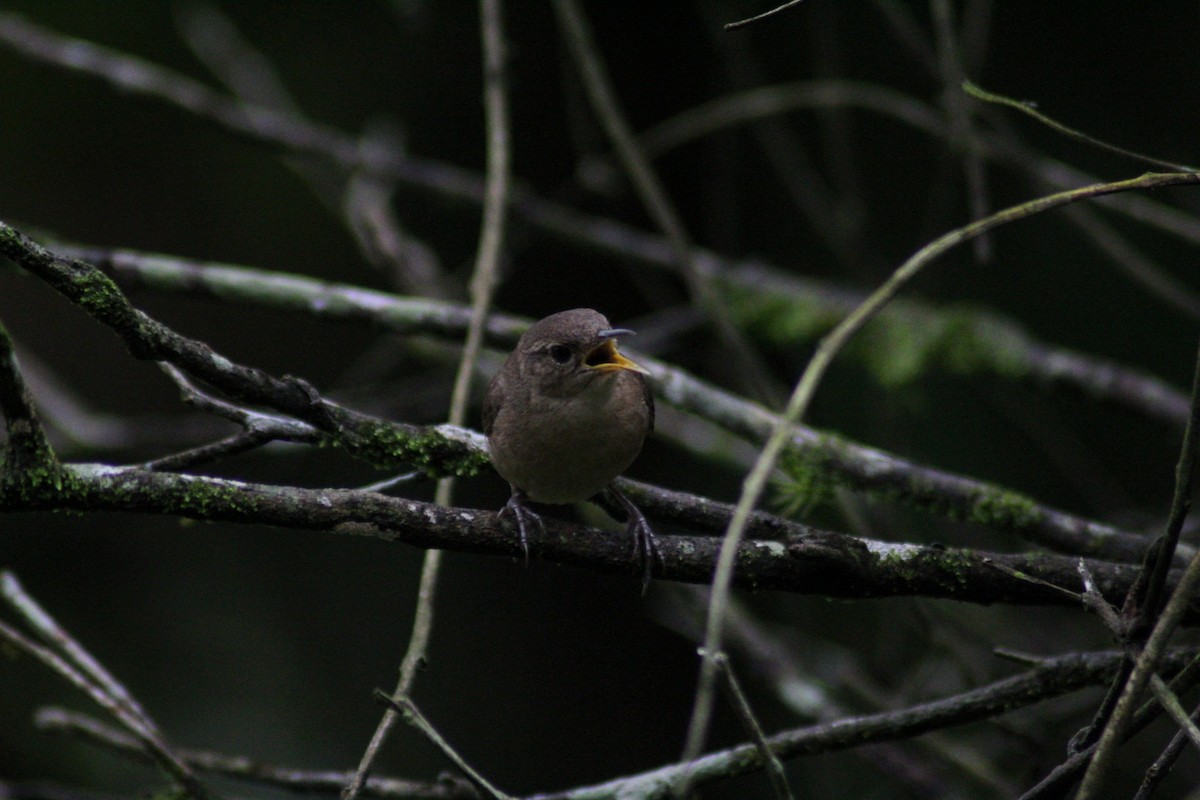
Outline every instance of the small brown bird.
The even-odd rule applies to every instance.
[[[490,383],[483,405],[483,429],[488,438],[492,462],[498,473],[510,483],[513,493],[500,515],[513,515],[527,560],[529,523],[542,528],[541,518],[524,504],[526,500],[550,504],[567,504],[585,500],[606,491],[625,511],[636,557],[642,560],[646,585],[657,556],[657,545],[644,515],[612,482],[635,460],[654,424],[653,398],[645,377],[647,370],[620,354],[615,340],[634,331],[612,327],[605,317],[593,309],[576,309],[553,314],[530,326]]]

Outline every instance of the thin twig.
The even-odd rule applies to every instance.
[[[770,748],[782,759],[807,754],[833,752],[872,743],[905,739],[931,731],[1003,714],[1107,680],[1123,654],[1111,651],[1102,653],[1073,654],[1049,659],[1028,671],[959,694],[897,710],[859,716],[783,731],[767,738]],[[660,800],[680,791],[688,777],[697,786],[763,769],[763,764],[756,744],[748,743],[709,753],[690,763],[675,763],[637,775],[627,776],[599,785],[530,796],[526,800],[595,800],[599,798],[637,797],[641,800]],[[1179,668],[1195,659],[1195,650],[1174,651],[1170,668]]]
[[[1065,136],[1116,154],[1139,161],[1152,167],[1175,172],[1196,171],[1193,167],[1148,156],[1098,139],[1063,124],[1037,110],[1034,102],[1020,101],[985,90],[967,79],[962,82],[963,91],[975,98],[985,102],[1006,106],[1024,113]]]
[[[442,550],[430,549],[424,559],[417,594],[411,633],[400,667],[397,688],[411,688],[417,673],[424,665],[433,626],[434,602]],[[351,800],[359,794],[368,779],[371,767],[399,717],[395,710],[389,705],[374,732],[364,751],[357,768],[342,790],[341,795],[345,800]]]
[[[1183,708],[1178,698],[1157,673],[1150,677],[1150,688],[1168,713],[1195,747],[1200,751],[1200,729]]]
[[[147,461],[141,464],[145,469],[168,471],[179,471],[222,460],[260,448],[274,440],[274,436],[265,431],[244,431],[211,443]]]
[[[403,232],[389,205],[395,182],[371,173],[356,172],[346,176],[341,201],[335,203],[326,171],[315,169],[310,162],[284,158],[284,164],[309,182],[330,210],[339,212],[366,259],[376,267],[387,267],[391,281],[403,291],[420,296],[449,298],[456,295],[452,283],[443,275],[429,249]],[[217,78],[243,101],[276,110],[312,125],[312,121],[306,118],[268,58],[259,52],[220,8],[207,0],[175,4],[177,27],[192,51]],[[383,131],[371,130],[364,137],[363,149],[387,148],[399,151],[403,146],[399,139]]]
[[[510,189],[510,124],[505,82],[506,51],[501,0],[480,0],[480,24],[483,55],[483,81],[487,131],[487,181],[480,237],[470,289],[472,300],[471,317],[452,393],[448,424],[461,426],[465,423],[471,389],[497,279]],[[423,562],[411,637],[400,666],[398,682],[391,696],[392,703],[403,703],[409,698],[418,669],[425,661],[432,632],[436,587],[442,559],[441,551],[432,548],[426,552]],[[389,705],[364,753],[354,779],[342,791],[343,800],[354,800],[396,719],[395,705]],[[453,504],[453,476],[440,480],[434,497],[437,505],[447,507]]]
[[[732,669],[728,657],[724,652],[715,656],[718,669],[725,678],[732,705],[747,732],[757,748],[776,796],[784,800],[794,800],[782,763],[772,750],[760,725]]]
[[[274,786],[300,792],[336,792],[352,778],[352,773],[343,771],[293,768],[241,755],[228,755],[207,750],[180,748],[177,754],[196,770],[269,786]],[[105,748],[124,757],[145,760],[150,759],[141,741],[89,715],[56,707],[42,707],[36,711],[34,722],[38,731],[75,737],[90,744]],[[478,793],[468,781],[443,776],[433,783],[386,776],[371,776],[363,786],[362,795],[400,800],[478,800]]]
[[[161,737],[161,731],[144,709],[120,682],[96,659],[26,591],[15,574],[8,570],[0,571],[0,595],[24,620],[46,644],[53,648],[94,682],[151,732]]]
[[[949,0],[931,0],[930,7],[940,74],[943,86],[942,101],[949,124],[950,145],[959,151],[970,205],[970,217],[979,219],[989,212],[986,175],[976,132],[972,123],[969,105],[958,88],[964,76],[961,48],[954,27]],[[992,250],[988,236],[980,236],[972,241],[976,261],[985,264],[991,261]]]
[[[514,800],[489,782],[457,753],[424,716],[410,698],[405,696],[396,698],[378,691],[376,696],[399,714],[403,716],[404,720],[420,732],[466,775],[473,784],[494,800]]]
[[[1086,769],[1097,747],[1094,743],[1071,754],[1067,760],[1060,764],[1036,785],[1022,795],[1019,800],[1061,800],[1075,781],[1077,776]],[[1163,711],[1162,706],[1154,699],[1143,704],[1137,709],[1125,734],[1126,740],[1160,717]],[[1169,686],[1177,693],[1186,692],[1200,679],[1200,654],[1195,654],[1170,681]],[[1118,670],[1125,660],[1123,656],[1117,666]]]
[[[1161,781],[1165,779],[1182,753],[1190,738],[1181,729],[1174,735],[1169,743],[1151,765],[1146,769],[1143,780],[1132,800],[1150,800]],[[1200,714],[1200,708],[1192,714],[1192,719],[1196,719]]]
[[[179,758],[156,731],[145,724],[140,716],[131,711],[126,702],[116,697],[97,684],[82,671],[51,649],[38,644],[5,623],[0,622],[0,638],[18,651],[26,653],[63,678],[85,694],[138,738],[152,755],[155,761],[189,796],[202,800],[208,797],[208,793],[187,764]]]
[[[1200,348],[1198,348],[1192,383],[1192,401],[1176,470],[1174,491],[1164,534],[1154,555],[1154,560],[1143,568],[1148,572],[1146,587],[1143,597],[1138,599],[1139,607],[1131,610],[1136,616],[1129,621],[1131,635],[1139,638],[1148,631],[1163,601],[1166,579],[1182,534],[1184,523],[1191,508],[1200,476],[1197,461],[1200,456]]]
[[[1085,561],[1081,558],[1078,563],[1078,570],[1084,585],[1083,601],[1085,606],[1098,615],[1112,634],[1119,640],[1124,641],[1127,634],[1127,626],[1121,619],[1114,607],[1105,599],[1099,590],[1095,579]]]
[[[1141,695],[1158,668],[1158,662],[1200,583],[1200,553],[1191,560],[1150,632],[1129,676],[1124,682],[1120,696],[1100,735],[1094,755],[1081,782],[1075,800],[1088,800],[1097,795]],[[1191,413],[1177,466],[1174,493],[1166,531],[1156,559],[1146,566],[1152,570],[1146,593],[1133,622],[1144,629],[1155,618],[1158,603],[1164,592],[1164,584],[1160,583],[1160,573],[1165,574],[1163,554],[1173,550],[1192,502],[1198,479],[1197,458],[1200,447],[1200,350],[1198,350],[1194,375]]]
[[[829,722],[856,713],[837,699],[845,690],[871,704],[874,711],[887,707],[880,692],[867,689],[865,680],[853,670],[834,670],[834,674],[824,675],[820,666],[801,666],[799,662],[806,660],[788,640],[788,630],[775,628],[758,618],[736,597],[732,597],[727,622],[729,651],[738,653],[758,680],[771,688],[779,705],[802,719]],[[930,732],[913,743],[967,774],[998,796],[1013,796],[1016,788],[982,757],[975,757],[958,737],[951,733]],[[890,774],[897,784],[905,784],[918,796],[934,796],[944,793],[943,783],[918,765],[908,746],[880,743],[854,753],[862,762],[878,766]],[[657,616],[666,624],[694,641],[702,637],[708,594],[703,588],[680,586],[662,594],[672,602],[673,614]],[[823,653],[816,660],[839,659],[839,646],[815,640],[806,634],[801,649],[810,653]],[[1022,667],[1037,666],[1045,661],[1044,657],[1019,662]]]
[[[743,374],[753,389],[752,394],[772,405],[778,405],[779,394],[761,360],[730,320],[724,301],[715,290],[709,277],[697,267],[696,248],[668,194],[651,167],[619,105],[606,68],[592,37],[587,20],[578,0],[554,0],[553,5],[566,43],[576,62],[589,100],[647,212],[666,236],[692,299],[712,323],[721,341],[736,357],[732,362]]]
[[[1200,183],[1200,175],[1193,173],[1150,174],[1127,180],[1088,186],[1039,198],[1006,209],[943,235],[919,250],[892,273],[886,281],[822,340],[797,383],[786,409],[744,482],[742,491],[723,543],[716,571],[704,646],[706,653],[720,652],[724,614],[739,547],[751,513],[765,489],[776,462],[792,433],[792,427],[803,419],[818,386],[833,359],[859,330],[929,263],[952,248],[1000,226],[1078,201],[1126,191],[1170,185]],[[703,748],[712,708],[716,666],[707,657],[702,664],[684,755],[685,762],[694,758]],[[1196,558],[1197,577],[1200,581],[1200,558]]]
[[[1167,306],[1196,321],[1200,321],[1200,296],[1184,283],[1142,252],[1096,211],[1085,206],[1076,206],[1066,210],[1066,218],[1090,239],[1098,252],[1107,258],[1131,281]]]
[[[383,492],[398,485],[419,480],[426,475],[420,470],[414,470],[409,472],[396,475],[380,481],[358,487],[361,491],[376,492]]]
[[[1043,587],[1077,602],[1083,599],[1079,593],[1059,585],[1013,568],[1005,564],[999,563],[990,558],[985,558],[984,562],[987,566],[997,570],[1015,579]]]
[[[242,432],[212,443],[144,462],[142,466],[147,469],[179,471],[212,462],[255,449],[273,441],[311,444],[319,441],[323,434],[315,427],[302,421],[256,411],[229,402],[203,391],[173,364],[163,361],[158,364],[180,388],[183,401],[190,406],[217,415],[243,427]]]
[[[727,31],[740,29],[773,16],[804,1],[805,0],[788,0],[788,1],[774,8],[751,17],[725,24],[723,28]]]

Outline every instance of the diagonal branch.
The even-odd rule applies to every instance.
[[[1017,492],[914,462],[839,436],[796,424],[782,466],[791,478],[814,480],[816,491],[842,487],[896,499],[937,514],[976,522],[994,529],[1008,531],[1059,552],[1138,562],[1147,542],[1142,536],[1040,504]],[[128,285],[166,291],[214,294],[228,301],[295,310],[330,320],[365,321],[400,334],[429,333],[449,338],[463,338],[469,325],[470,310],[459,304],[394,296],[349,285],[330,284],[297,276],[228,265],[208,264],[123,250],[112,251],[61,247],[65,253],[98,263]],[[759,446],[765,441],[780,418],[763,407],[706,382],[674,366],[639,354],[637,359],[652,371],[656,392],[663,401],[711,421]],[[1179,404],[1186,418],[1187,401],[1159,382],[1147,381],[1118,368],[1079,358],[1062,351],[1045,351],[1046,377],[1071,375],[1068,381],[1140,395],[1156,408],[1167,408],[1172,419]],[[499,349],[510,349],[529,322],[499,313],[488,316],[485,341]],[[829,310],[853,308],[848,298],[839,296]]]
[[[207,750],[180,748],[175,752],[193,769],[257,784],[300,792],[335,792],[345,784],[351,775],[340,771],[292,768],[238,755],[228,755]],[[42,707],[36,712],[34,722],[39,731],[73,737],[133,759],[149,759],[142,745],[137,739],[91,716],[57,707]],[[464,780],[445,775],[432,783],[385,776],[371,776],[363,786],[363,795],[401,800],[478,800],[478,794],[472,786]]]
[[[1119,697],[1097,740],[1095,753],[1084,774],[1077,795],[1078,800],[1085,800],[1097,796],[1116,751],[1132,721],[1136,706],[1147,685],[1155,674],[1168,642],[1188,610],[1195,592],[1200,585],[1200,554],[1193,556],[1175,587],[1168,592],[1161,578],[1191,506],[1200,475],[1197,457],[1200,446],[1200,424],[1200,353],[1198,351],[1193,385],[1192,414],[1183,441],[1176,471],[1175,489],[1167,529],[1162,539],[1158,558],[1148,561],[1144,571],[1150,578],[1146,597],[1135,611],[1135,624],[1140,626],[1135,643],[1145,642],[1138,653],[1131,672],[1123,682]],[[1160,614],[1157,607],[1163,596],[1169,598]]]
[[[843,719],[779,733],[766,739],[770,747],[781,758],[836,751],[869,743],[909,738],[931,731],[999,715],[1109,679],[1122,654],[1117,652],[1069,655],[1047,660],[1031,670],[963,693],[898,710]],[[743,744],[736,747],[707,754],[688,764],[674,764],[633,776],[624,777],[604,784],[533,796],[525,800],[615,800],[626,796],[650,800],[670,798],[689,774],[697,786],[762,769],[764,764],[755,744]],[[1179,670],[1195,653],[1191,651],[1176,651],[1169,667]]]
[[[1134,190],[1200,183],[1200,173],[1151,173],[1132,179],[1088,186],[1034,199],[1008,208],[942,235],[917,251],[896,269],[886,281],[821,341],[795,386],[784,414],[776,424],[744,482],[737,506],[725,536],[715,575],[704,644],[704,657],[684,757],[698,753],[707,734],[716,668],[712,658],[719,652],[724,627],[723,618],[738,549],[750,516],[792,434],[793,426],[804,418],[820,383],[833,360],[855,334],[930,263],[955,246],[972,240],[995,228],[1056,208],[1092,198]],[[1193,560],[1200,581],[1200,556]]]
[[[134,307],[106,274],[87,262],[59,257],[0,221],[0,253],[50,285],[120,337],[134,358],[166,361],[243,403],[269,406],[315,426],[352,455],[379,465],[415,463],[434,472],[475,474],[486,461],[479,452],[465,448],[455,426],[422,427],[382,421],[324,400],[308,382],[294,377],[277,378],[257,368],[241,366],[213,351],[207,344],[182,336]]]
[[[138,704],[97,662],[72,639],[66,638],[54,622],[21,588],[14,576],[4,571],[0,576],[5,584],[5,598],[54,640],[55,644],[44,646],[30,640],[18,630],[0,621],[0,640],[16,651],[30,656],[85,694],[133,734],[162,770],[173,779],[183,792],[197,800],[204,800],[210,795],[192,770],[168,745]]]

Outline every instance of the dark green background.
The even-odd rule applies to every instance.
[[[11,515],[0,519],[0,560],[129,687],[175,741],[304,767],[347,768],[355,764],[379,715],[370,689],[392,684],[408,633],[420,552],[351,537],[112,515]],[[511,793],[560,788],[652,768],[679,756],[697,671],[693,643],[659,624],[664,589],[640,599],[635,579],[455,554],[447,558],[429,667],[419,680],[416,697],[430,718],[477,768]],[[388,290],[388,278],[364,263],[341,222],[274,151],[158,102],[0,50],[0,219],[76,241],[220,260]],[[826,277],[865,292],[929,238],[969,220],[958,157],[945,145],[885,118],[858,112],[842,117],[796,112],[784,120],[846,209],[862,215],[851,262],[836,257],[792,204],[750,135],[741,129],[681,148],[657,164],[696,241],[732,256],[759,256],[799,274]],[[1072,511],[1135,523],[1165,511],[1180,432],[1126,413],[999,382],[932,375],[892,392],[853,366],[833,371],[811,421],[912,458],[1009,485]],[[481,171],[484,164],[477,11],[472,2],[228,2],[224,10],[273,65],[308,116],[349,133],[391,125],[413,154]],[[994,2],[990,39],[969,77],[1102,138],[1169,159],[1196,162],[1199,10],[1193,2],[1103,3]],[[881,83],[936,105],[942,87],[894,38],[875,4],[814,0],[748,32],[721,34],[718,23],[760,11],[771,3],[595,2],[585,4],[630,122],[639,130],[735,87],[723,38],[736,37],[768,83],[834,76]],[[1196,326],[1132,285],[1060,216],[1051,214],[998,231],[988,265],[960,248],[929,270],[912,292],[943,302],[975,301],[1015,318],[1043,339],[1135,365],[1186,387],[1193,366]],[[1109,644],[1097,621],[1082,614],[897,601],[847,603],[768,595],[754,601],[823,671],[838,673],[827,643],[841,644],[896,707],[915,689],[935,696],[1009,670],[987,654],[997,644],[1046,654]],[[605,150],[545,3],[507,3],[515,175],[545,194],[576,198],[572,175],[581,154]],[[184,415],[174,388],[154,367],[130,360],[115,339],[34,279],[0,268],[0,318],[25,352],[50,365],[74,393],[104,412]],[[378,332],[190,298],[134,294],[140,308],[241,363],[306,377],[335,396],[355,397],[341,378],[378,340]],[[666,274],[580,250],[518,225],[497,307],[533,317],[583,304],[633,323],[686,298],[681,283]],[[25,659],[0,663],[0,779],[52,779],[125,791],[158,786],[154,774],[86,746],[34,733],[30,713],[43,703],[88,704]],[[210,80],[177,35],[170,2],[6,2],[38,23]],[[1020,788],[1061,760],[1068,735],[1086,720],[1090,705],[1070,698],[1008,738],[980,725],[971,734],[1004,742],[987,752]],[[396,213],[461,278],[471,269],[479,210],[400,188]],[[792,769],[799,797],[917,797],[866,754],[800,759]],[[294,449],[258,454],[221,467],[221,474],[313,486],[357,486],[379,476],[331,452]],[[363,402],[370,410],[413,422],[442,420],[452,370],[405,354],[384,375],[396,393]],[[732,500],[741,477],[658,440],[634,468],[635,476]],[[873,537],[1019,549],[1023,544],[882,506],[868,515]],[[1007,120],[1031,145],[1107,180],[1139,174],[1145,167],[1083,147],[1011,113]],[[1114,217],[1139,247],[1195,288],[1196,248]],[[418,735],[402,730],[382,758],[385,771],[430,779],[447,765]],[[709,338],[696,333],[660,353],[719,381],[729,374]],[[993,209],[1037,195],[1020,173],[988,167]],[[490,474],[460,486],[461,504],[498,508],[507,490]],[[625,193],[582,206],[649,228],[636,200]],[[770,731],[795,723],[747,673],[753,701]],[[770,352],[777,378],[790,385],[808,351]],[[762,776],[750,776],[707,796],[768,796]],[[722,707],[712,742],[730,744],[744,737]],[[73,458],[129,462],[161,451],[72,453]],[[1200,194],[1180,188],[1157,196],[1195,214]],[[1186,755],[1174,791],[1196,779],[1195,760]],[[926,37],[928,9],[911,5]]]

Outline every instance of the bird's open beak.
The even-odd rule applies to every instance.
[[[586,367],[604,372],[627,370],[643,374],[649,375],[649,370],[620,354],[616,344],[616,336],[629,335],[634,332],[627,329],[610,329],[599,332],[599,336],[605,338],[602,343],[588,352],[583,361]]]

